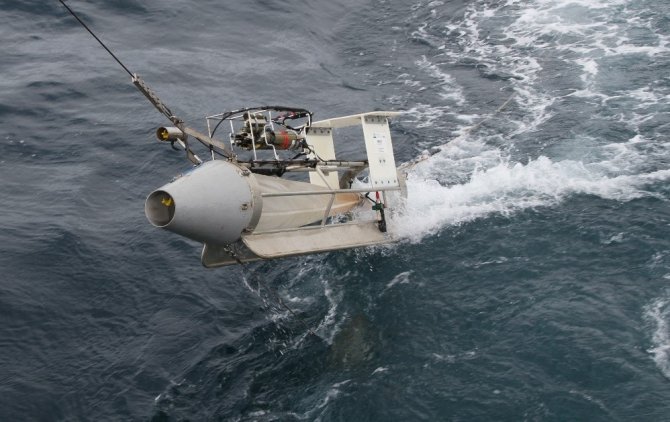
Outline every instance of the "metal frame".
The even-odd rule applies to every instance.
[[[283,231],[290,231],[311,230],[346,224],[358,224],[362,222],[328,223],[329,216],[337,194],[357,193],[364,202],[364,193],[380,192],[383,205],[388,205],[387,191],[401,191],[402,187],[398,184],[392,184],[384,186],[371,186],[362,188],[344,189],[332,185],[323,172],[346,171],[353,177],[363,171],[370,168],[368,160],[353,161],[329,160],[322,160],[314,153],[315,159],[309,162],[294,159],[282,160],[278,156],[276,148],[265,140],[266,145],[271,148],[274,160],[258,160],[259,152],[256,147],[256,136],[250,126],[252,160],[247,161],[239,160],[238,164],[246,166],[253,170],[254,166],[262,167],[285,163],[289,163],[283,170],[287,172],[307,172],[318,175],[317,179],[322,181],[326,187],[322,190],[314,191],[297,191],[261,193],[262,198],[325,195],[330,195],[330,199],[318,224],[287,229],[258,231],[250,232],[256,234],[276,233]],[[352,126],[362,126],[364,139],[368,143],[366,127],[371,121],[384,125],[388,134],[388,118],[400,114],[395,112],[372,112],[320,121],[312,123],[311,114],[306,117],[307,123],[301,127],[301,134],[307,136],[308,131],[331,131],[336,128]],[[212,122],[217,122],[218,126],[225,120],[229,120],[231,149],[235,150],[235,146],[233,141],[235,132],[240,129],[234,124],[242,122],[244,113],[251,113],[252,123],[257,125],[261,123],[257,116],[263,113],[266,117],[266,126],[275,127],[272,118],[272,110],[264,109],[246,109],[233,113],[220,113],[206,117],[208,133],[212,137]],[[366,143],[368,158],[371,151]],[[391,150],[391,160],[393,155],[389,137],[389,146]],[[315,183],[313,177],[311,183]],[[365,219],[365,223],[371,223]]]

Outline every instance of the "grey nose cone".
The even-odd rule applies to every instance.
[[[172,182],[151,193],[145,203],[145,215],[152,225],[168,230],[200,242],[215,244],[229,244],[239,240],[243,231],[253,226],[258,221],[262,207],[260,196],[254,194],[254,184],[253,175],[235,164],[220,160],[213,160],[201,165]]]

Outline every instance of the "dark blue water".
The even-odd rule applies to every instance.
[[[131,85],[128,76],[55,1],[0,0],[3,58],[0,62],[0,198],[0,419],[47,421],[97,420],[386,421],[430,420],[585,421],[670,421],[670,75],[670,6],[661,0],[401,1],[249,1],[225,5],[215,1],[68,1],[134,72],[138,72],[174,111],[199,128],[205,115],[248,105],[281,103],[310,108],[319,119],[377,109],[406,110],[392,126],[398,163],[410,161],[432,146],[441,151],[414,167],[409,176],[410,204],[389,225],[404,240],[395,246],[324,254],[208,271],[199,262],[200,245],[150,226],[143,213],[145,195],[188,167],[183,155],[153,141],[154,128],[167,123]],[[277,304],[273,291],[296,311],[294,316]]]

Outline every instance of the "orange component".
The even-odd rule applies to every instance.
[[[282,148],[285,149],[289,149],[291,145],[291,140],[289,136],[288,132],[284,131],[279,133],[283,136],[283,141]]]

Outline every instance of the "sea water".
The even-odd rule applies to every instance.
[[[0,420],[14,420],[436,421],[670,420],[670,75],[670,4],[659,0],[323,1],[180,2],[169,0],[68,1],[89,25],[181,117],[197,127],[206,115],[250,105],[279,104],[310,108],[320,119],[378,109],[406,111],[391,124],[398,164],[426,156],[408,171],[408,203],[391,217],[388,227],[402,239],[397,244],[211,270],[200,266],[198,244],[150,226],[142,213],[145,196],[189,166],[183,155],[152,140],[154,129],[166,122],[132,86],[129,77],[56,1],[0,1],[3,52],[0,105],[0,166],[2,209],[0,220]],[[353,140],[342,149],[351,156],[362,155],[364,147]]]

